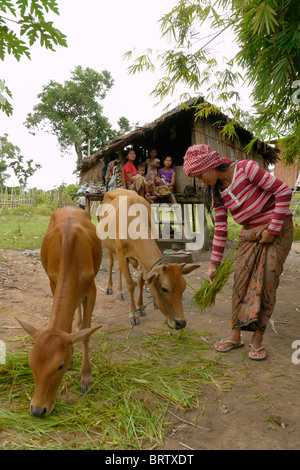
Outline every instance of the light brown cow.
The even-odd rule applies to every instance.
[[[43,416],[51,412],[54,407],[57,391],[65,373],[71,363],[74,343],[83,342],[83,357],[81,369],[81,386],[83,393],[91,386],[92,380],[88,350],[89,336],[103,325],[91,328],[91,318],[96,298],[96,288],[94,279],[100,267],[102,256],[101,244],[96,234],[96,228],[90,221],[88,215],[84,210],[74,207],[69,207],[56,210],[52,215],[41,248],[41,261],[50,281],[50,285],[53,295],[53,303],[49,326],[44,330],[39,330],[25,322],[18,320],[26,332],[34,337],[35,341],[28,360],[34,375],[35,386],[34,393],[31,403],[31,413],[36,416]],[[82,302],[83,314],[80,330],[72,334],[73,319],[76,309]]]
[[[130,312],[129,319],[132,326],[139,323],[137,312],[143,314],[142,308],[143,304],[142,291],[144,280],[148,282],[150,292],[156,305],[167,318],[168,325],[172,328],[179,329],[186,326],[182,303],[182,295],[186,287],[186,283],[183,274],[189,273],[200,266],[200,264],[176,264],[168,263],[162,256],[151,229],[151,208],[149,203],[135,192],[122,189],[118,189],[106,193],[103,199],[102,212],[103,216],[97,227],[97,235],[108,250],[109,258],[109,281],[111,285],[111,273],[113,261],[113,253],[117,254],[118,262],[125,279],[130,300]],[[138,281],[139,292],[136,305],[134,299],[135,284],[130,273],[129,261],[135,269],[140,267],[142,271]],[[144,237],[133,238],[134,234],[129,228],[136,228]],[[118,295],[122,289],[118,282]],[[141,211],[134,213],[139,207]],[[109,284],[107,290],[112,289]]]

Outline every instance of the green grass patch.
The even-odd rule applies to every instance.
[[[205,404],[205,394],[209,389],[212,393],[216,384],[224,390],[229,390],[231,380],[221,362],[211,358],[209,342],[202,339],[209,333],[198,333],[187,330],[172,334],[164,329],[154,329],[147,333],[129,334],[124,338],[118,330],[94,334],[98,346],[91,349],[91,359],[94,383],[89,393],[82,395],[80,389],[80,373],[81,351],[76,347],[71,368],[65,375],[54,411],[48,416],[41,418],[32,417],[28,409],[34,386],[32,374],[27,363],[27,352],[21,349],[16,353],[8,355],[6,364],[0,367],[0,448],[13,449],[106,449],[140,449],[145,446],[153,448],[162,443],[167,431],[177,425],[171,422],[173,409],[187,410],[200,406],[201,398]]]
[[[0,249],[19,251],[39,249],[48,226],[51,215],[56,208],[49,205],[42,204],[35,207],[33,206],[20,206],[12,210],[5,208],[0,212]],[[96,217],[92,216],[92,222],[96,225],[97,222]]]
[[[17,251],[21,251],[27,249],[36,249],[40,248],[42,240],[45,234],[49,221],[49,216],[33,214],[28,214],[24,213],[23,215],[16,214],[0,215],[0,249],[9,249]]]

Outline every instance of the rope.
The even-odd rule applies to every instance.
[[[156,264],[160,265],[161,264],[166,261],[168,261],[163,257],[159,258],[155,263],[154,262],[150,269],[149,272],[151,271]]]
[[[125,312],[118,314],[107,317],[98,317],[97,315],[97,319],[108,319],[121,316],[126,314],[129,315],[132,311],[127,311],[129,312]],[[148,303],[141,306],[133,310],[134,313],[135,312],[141,309],[146,307],[147,306],[154,301],[152,300],[148,302]]]

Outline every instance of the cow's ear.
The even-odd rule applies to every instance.
[[[37,328],[30,324],[26,322],[22,321],[17,318],[16,319],[24,330],[31,336],[34,337],[36,335],[37,329]]]
[[[68,342],[71,344],[76,344],[74,343],[82,342],[87,339],[90,335],[103,326],[104,325],[97,325],[99,326],[84,329],[80,330],[79,331],[74,333],[66,334]]]
[[[148,278],[146,279],[149,285],[150,284],[151,284],[152,281],[156,279],[157,279],[158,275],[156,272],[150,272]]]
[[[182,267],[182,274],[187,274],[200,267],[201,267],[201,264],[183,264],[181,265]]]

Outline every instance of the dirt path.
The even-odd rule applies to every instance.
[[[227,392],[212,392],[207,397],[207,402],[199,408],[187,413],[178,412],[180,427],[169,435],[161,449],[165,450],[234,449],[300,449],[299,437],[300,433],[300,364],[293,363],[292,358],[293,352],[295,361],[300,363],[300,244],[294,244],[286,263],[278,291],[276,307],[273,316],[273,322],[267,329],[264,344],[268,353],[267,361],[257,362],[251,361],[248,357],[248,346],[251,337],[249,332],[243,334],[245,347],[221,356],[212,349],[210,354],[219,356],[224,365],[229,365],[234,377],[232,388]],[[15,318],[16,316],[42,327],[47,325],[50,311],[52,298],[47,277],[41,265],[38,251],[21,253],[0,250],[0,340],[5,341],[8,349],[13,349],[15,343],[7,341],[23,335]],[[191,289],[187,289],[184,295],[185,311],[189,329],[210,332],[212,342],[226,335],[230,330],[230,318],[231,280],[219,296],[213,309],[200,315],[196,308],[191,306]],[[129,325],[127,315],[119,316],[120,312],[128,312],[128,301],[116,301],[115,295],[105,296],[103,291],[106,277],[106,258],[105,256],[97,279],[98,295],[95,311],[95,320],[100,319],[106,329]],[[152,304],[147,307],[147,314],[136,328],[160,327],[164,324],[162,314],[153,308]],[[188,283],[196,289],[204,279],[209,261],[209,252],[202,255],[201,268],[187,276]],[[292,346],[294,340],[299,340],[298,353]],[[103,323],[103,311],[107,316]],[[190,424],[197,422],[197,427]]]

